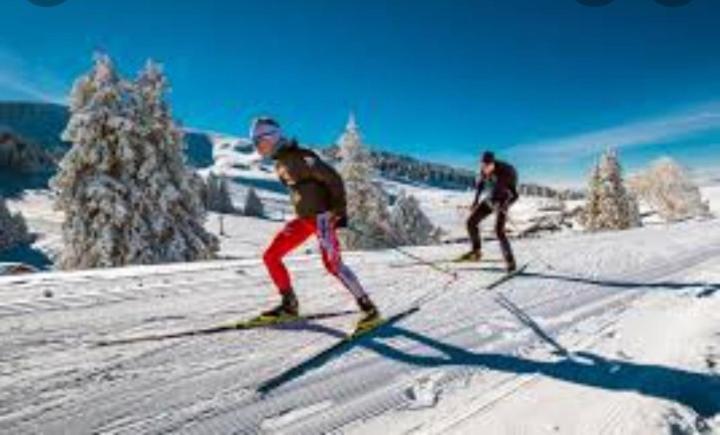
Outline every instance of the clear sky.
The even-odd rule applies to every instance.
[[[134,75],[148,57],[163,63],[172,85],[171,99],[176,116],[187,126],[245,136],[250,117],[264,112],[277,116],[289,132],[305,142],[328,145],[338,137],[351,110],[355,112],[366,141],[376,147],[471,168],[475,168],[480,150],[490,148],[519,166],[522,178],[559,184],[580,183],[597,152],[610,145],[618,147],[626,168],[633,170],[662,155],[671,155],[692,166],[714,171],[720,164],[720,0],[694,0],[682,7],[665,7],[652,0],[616,0],[605,7],[589,7],[572,0],[72,0],[51,8],[41,8],[25,0],[1,0],[0,5],[0,100],[64,100],[74,79],[89,68],[94,50],[110,53],[123,73]]]

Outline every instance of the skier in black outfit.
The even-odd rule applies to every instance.
[[[472,250],[460,257],[459,261],[480,261],[482,256],[481,249],[481,240],[479,230],[479,223],[488,216],[496,211],[496,221],[495,230],[506,265],[507,272],[516,271],[516,265],[510,244],[505,233],[505,226],[509,207],[518,199],[517,184],[517,171],[512,165],[496,159],[493,153],[488,151],[482,154],[480,177],[476,187],[476,193],[471,213],[467,221],[467,229],[472,245]],[[480,201],[481,196],[485,191],[489,192],[486,198]]]

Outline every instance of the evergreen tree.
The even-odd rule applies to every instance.
[[[612,150],[608,150],[601,158],[591,174],[587,200],[583,218],[583,223],[586,229],[591,231],[606,230],[617,230],[630,228],[640,225],[637,201],[626,189],[622,177],[622,170],[616,153]]]
[[[19,245],[32,242],[32,238],[28,231],[24,217],[19,213],[12,214],[7,206],[5,199],[0,196],[0,252],[7,250]]]
[[[393,207],[391,215],[391,224],[397,244],[408,245],[428,245],[436,243],[439,235],[438,229],[434,227],[430,220],[422,210],[418,201],[413,195],[406,195],[403,191]]]
[[[593,167],[589,178],[586,202],[583,213],[581,215],[581,222],[586,229],[591,230],[596,228],[600,225],[598,222],[601,214],[600,207],[600,201],[601,183],[599,163],[595,163]]]
[[[257,194],[254,188],[251,187],[248,191],[245,199],[245,203],[243,213],[245,216],[260,217],[264,217],[265,213],[264,206],[261,199]]]
[[[211,172],[208,176],[205,183],[204,200],[207,210],[222,213],[234,213],[235,209],[230,195],[227,181],[224,177],[220,177]]]
[[[342,233],[341,238],[348,249],[379,249],[386,248],[388,243],[393,240],[389,219],[388,200],[386,193],[377,185],[373,181],[374,169],[369,151],[364,146],[354,117],[351,115],[345,130],[338,142],[341,157],[340,172],[345,184],[346,191],[350,230]]]
[[[57,196],[56,206],[66,214],[63,229],[64,249],[60,257],[59,267],[68,269],[122,266],[130,264],[148,264],[213,258],[219,242],[203,228],[205,212],[201,197],[202,179],[186,168],[182,151],[183,135],[172,119],[169,109],[163,99],[167,81],[157,65],[149,63],[136,82],[131,83],[119,77],[109,57],[102,55],[97,57],[92,71],[77,81],[71,94],[71,118],[62,138],[74,145],[60,163],[58,173],[50,183]]]

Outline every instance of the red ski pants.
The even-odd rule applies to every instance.
[[[287,254],[305,242],[314,233],[318,239],[325,267],[329,273],[337,277],[346,288],[357,298],[367,296],[355,274],[342,262],[340,246],[335,226],[332,222],[329,214],[321,214],[316,217],[304,218],[298,218],[287,223],[281,232],[277,234],[265,252],[263,258],[264,262],[275,285],[282,294],[292,290],[292,285],[289,273],[282,260]]]

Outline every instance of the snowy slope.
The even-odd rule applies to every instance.
[[[269,210],[271,217],[282,220],[293,213],[287,194],[287,190],[279,181],[273,170],[272,162],[263,161],[246,139],[216,134],[209,134],[213,145],[214,165],[201,171],[204,176],[211,172],[226,177],[230,182],[231,194],[236,205],[243,204],[247,189],[251,186],[255,188]],[[465,224],[474,195],[473,190],[448,189],[415,183],[406,183],[395,181],[379,176],[376,180],[390,196],[397,197],[403,191],[416,197],[424,211],[435,225],[443,230],[443,240],[456,241],[466,238]],[[510,226],[511,231],[517,231],[526,227],[531,219],[544,214],[539,210],[548,202],[547,198],[536,196],[521,196],[520,200],[513,206]],[[492,221],[482,229],[489,234],[493,232]]]
[[[397,312],[420,296],[434,295],[421,311],[364,340],[263,397],[254,393],[259,384],[332,344],[353,325],[353,315],[284,327],[109,347],[93,346],[98,340],[200,327],[248,317],[276,300],[260,260],[254,259],[0,278],[0,433],[325,433],[479,433],[593,433],[690,433],[719,424],[713,418],[720,410],[717,327],[720,300],[720,221],[707,221],[575,237],[528,240],[515,243],[519,260],[531,260],[529,272],[490,292],[480,288],[496,276],[491,266],[456,266],[460,278],[454,282],[393,252],[351,254],[347,257],[386,314]],[[289,260],[305,312],[341,311],[354,308],[351,299],[323,272],[318,258],[300,253]],[[424,258],[450,258],[466,247],[452,245],[412,250]],[[249,249],[260,249],[269,228],[257,228],[255,239],[243,239]]]

